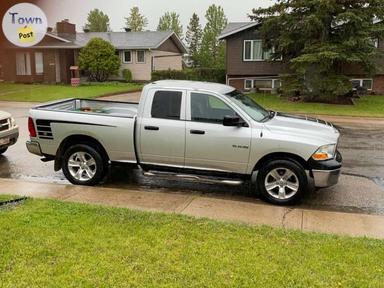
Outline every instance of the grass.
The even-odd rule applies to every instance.
[[[4,195],[0,194],[0,203],[3,202],[11,200],[18,198],[20,198],[20,197],[9,195]]]
[[[276,229],[224,223],[169,214],[147,213],[121,209],[78,204],[63,203],[57,201],[28,199],[23,204],[12,208],[0,209],[0,287],[381,287],[384,282],[384,241],[364,238],[351,238]]]
[[[324,115],[349,116],[372,117],[384,117],[384,96],[370,95],[357,100],[355,105],[339,105],[316,103],[299,103],[289,102],[286,98],[281,98],[276,95],[264,94],[252,94],[251,96],[261,105],[269,109],[282,112],[301,113]]]
[[[0,83],[0,101],[16,101],[39,102],[44,102],[66,98],[93,98],[103,96],[108,94],[121,93],[136,91],[142,88],[142,84],[129,83],[109,82],[107,83],[96,83],[84,84],[78,87],[72,87],[69,85],[55,85],[33,84],[16,84]]]

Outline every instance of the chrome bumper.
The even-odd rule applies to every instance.
[[[7,131],[0,132],[0,139],[9,138],[10,142],[8,144],[0,146],[1,147],[8,147],[15,144],[17,142],[19,135],[19,133],[18,126]]]
[[[41,156],[43,156],[39,143],[32,141],[27,141],[26,144],[26,146],[29,152],[36,155]]]
[[[312,170],[313,177],[314,181],[314,186],[320,188],[322,188],[332,186],[338,183],[339,177],[341,173],[341,169],[337,169],[333,170]]]

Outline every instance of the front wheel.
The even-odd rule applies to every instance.
[[[105,175],[106,171],[106,166],[102,157],[100,153],[94,148],[88,145],[84,144],[79,144],[70,147],[66,150],[63,157],[62,168],[63,172],[65,176],[72,184],[79,185],[83,185],[92,186],[98,184],[102,179]]]
[[[304,169],[300,164],[295,161],[285,159],[283,160],[272,160],[260,168],[257,180],[257,186],[261,197],[268,202],[279,205],[291,205],[297,203],[303,196],[308,189],[308,184],[306,174]]]

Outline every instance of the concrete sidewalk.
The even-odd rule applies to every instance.
[[[69,185],[45,184],[6,179],[0,179],[0,194],[9,194],[39,198],[55,199],[64,201],[94,204],[148,211],[175,213],[198,217],[205,217],[213,219],[245,223],[253,225],[269,225],[275,227],[346,235],[355,236],[365,236],[384,240],[384,216],[335,212],[271,206],[256,200],[237,198],[224,199],[220,198],[211,198],[193,194],[181,193],[164,193],[153,190],[132,190],[97,187],[85,187]]]

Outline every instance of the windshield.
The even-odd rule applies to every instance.
[[[226,94],[232,101],[244,111],[253,119],[256,121],[260,122],[265,120],[269,118],[270,114],[268,110],[265,109],[256,103],[253,99],[248,96],[244,95],[241,91],[235,90],[231,92]]]

